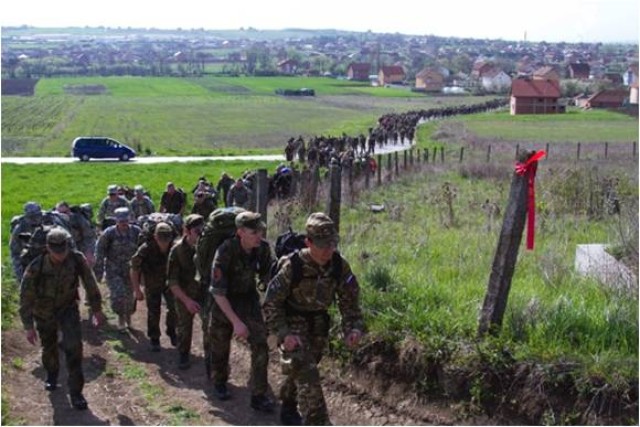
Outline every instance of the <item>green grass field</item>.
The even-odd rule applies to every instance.
[[[109,136],[136,148],[141,147],[155,155],[215,155],[236,154],[251,149],[263,152],[281,152],[289,137],[367,133],[368,128],[375,126],[378,117],[384,113],[484,101],[488,98],[456,97],[432,97],[392,88],[373,88],[363,84],[324,78],[226,78],[208,77],[200,79],[111,77],[107,78],[69,78],[43,79],[37,84],[35,97],[2,97],[2,155],[57,156],[68,155],[73,138],[83,135]],[[275,89],[308,87],[316,89],[317,97],[284,97],[275,95]],[[64,88],[74,87],[82,94],[82,87],[104,86],[104,93],[97,95],[68,95]]]

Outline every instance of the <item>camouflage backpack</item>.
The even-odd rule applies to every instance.
[[[137,222],[141,229],[138,239],[138,246],[140,246],[146,242],[150,242],[153,238],[156,226],[162,222],[169,224],[173,231],[173,238],[180,236],[183,224],[183,221],[181,216],[177,214],[155,212],[148,215],[143,215],[137,218]]]
[[[214,210],[206,220],[204,229],[200,237],[196,246],[195,263],[200,282],[205,292],[208,291],[211,270],[211,266],[216,250],[224,240],[234,236],[236,231],[235,219],[238,214],[247,211],[239,207],[226,207]]]
[[[20,238],[25,240],[26,244],[22,250],[20,257],[20,261],[23,267],[27,267],[35,258],[46,253],[46,237],[50,231],[56,228],[64,228],[57,224],[43,224],[35,229],[31,234],[25,235],[21,235]],[[75,244],[72,238],[70,240],[70,249],[75,249]]]

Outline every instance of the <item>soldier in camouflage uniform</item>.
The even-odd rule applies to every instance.
[[[69,231],[71,232],[76,248],[84,254],[90,266],[95,265],[95,256],[96,232],[93,226],[89,220],[81,214],[73,212],[66,201],[61,201],[56,204],[55,211],[64,217],[69,226]]]
[[[129,224],[129,210],[125,208],[118,208],[115,212],[116,224],[107,228],[100,236],[96,245],[96,262],[94,270],[97,279],[101,280],[106,270],[106,282],[110,292],[110,302],[113,312],[118,315],[118,326],[121,332],[125,332],[127,327],[131,325],[131,315],[135,309],[132,287],[129,272],[129,261],[137,249],[139,235],[141,231],[138,226]]]
[[[118,187],[115,185],[109,185],[107,191],[107,196],[101,201],[97,215],[97,223],[101,230],[105,230],[108,226],[112,225],[115,217],[115,210],[119,208],[128,208],[132,219],[134,219],[130,210],[129,202],[125,197],[118,194]]]
[[[94,325],[98,326],[105,321],[101,308],[101,296],[97,286],[95,277],[82,253],[71,249],[71,236],[66,230],[56,227],[49,231],[46,238],[46,253],[35,258],[27,267],[21,284],[20,301],[20,316],[29,342],[35,345],[39,333],[42,345],[42,362],[47,374],[45,389],[51,391],[56,390],[59,367],[59,347],[64,351],[68,376],[68,388],[72,405],[77,409],[87,409],[87,403],[82,394],[84,383],[82,364],[83,355],[80,316],[78,306],[78,295],[79,279],[81,279],[92,310]],[[62,342],[58,343],[58,333],[62,334]]]
[[[167,263],[169,252],[174,235],[171,226],[163,221],[156,225],[153,236],[150,240],[141,244],[130,260],[130,275],[135,298],[138,301],[146,300],[147,308],[147,334],[150,340],[151,351],[157,352],[161,350],[160,343],[160,326],[162,299],[164,298],[167,307],[166,324],[166,333],[170,338],[172,346],[177,346],[175,301],[166,284]],[[139,286],[144,283],[144,295]]]
[[[176,301],[177,326],[176,330],[178,339],[179,363],[179,369],[188,369],[190,365],[190,355],[194,316],[198,314],[202,315],[201,311],[203,303],[203,294],[201,286],[196,277],[196,266],[194,261],[195,247],[204,227],[204,219],[201,215],[191,214],[185,220],[183,237],[170,249],[167,271],[167,283]],[[201,319],[203,326],[205,322]]]
[[[308,425],[322,425],[330,423],[317,366],[328,343],[330,320],[327,310],[336,297],[342,321],[342,328],[347,346],[351,349],[358,344],[364,331],[364,324],[359,305],[359,285],[348,263],[336,250],[339,238],[332,220],[322,212],[309,215],[306,225],[306,248],[296,254],[280,258],[278,272],[269,283],[263,306],[266,322],[270,332],[278,337],[281,359],[286,378],[280,389],[281,406],[281,420],[284,425],[296,425],[303,422]],[[301,263],[301,273],[297,283],[293,283],[292,256],[298,256]],[[298,402],[302,416],[297,411]],[[332,271],[337,265],[340,270]]]
[[[26,241],[28,241],[28,235],[31,235],[38,228],[42,226],[43,214],[40,205],[34,202],[27,202],[24,206],[24,214],[12,220],[12,225],[15,221],[15,227],[12,226],[10,242],[10,249],[12,264],[15,276],[18,281],[22,279],[24,268],[21,259],[21,254],[26,245]],[[20,238],[22,234],[25,238]]]
[[[230,189],[228,193],[227,197],[226,206],[236,206],[248,209],[251,197],[252,192],[244,183],[243,178],[238,178],[235,183]]]
[[[133,199],[129,201],[131,208],[134,219],[144,215],[148,215],[156,211],[155,206],[153,202],[145,193],[144,187],[141,185],[136,185],[134,188],[134,195]]]
[[[226,384],[229,376],[229,355],[232,334],[248,341],[251,352],[251,407],[260,411],[269,412],[273,410],[274,403],[267,397],[268,387],[267,370],[268,360],[267,332],[261,312],[256,280],[256,274],[264,284],[269,276],[270,266],[274,259],[267,241],[262,238],[266,226],[260,219],[260,214],[252,212],[241,212],[236,218],[236,236],[224,241],[216,251],[212,265],[211,291],[215,301],[212,308],[210,328],[211,332],[212,366],[215,394],[221,401],[231,398]]]

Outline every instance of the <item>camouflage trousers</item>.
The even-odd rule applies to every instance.
[[[163,291],[161,287],[151,287],[145,286],[144,290],[147,309],[147,335],[149,339],[159,339],[161,334],[160,327],[162,300],[164,298],[167,309],[167,313],[165,321],[166,329],[165,331],[168,336],[176,335],[176,315],[175,300],[173,294],[167,289]]]
[[[59,369],[59,348],[63,349],[68,375],[68,389],[70,393],[81,393],[84,385],[84,377],[82,368],[83,350],[80,317],[77,303],[74,304],[58,312],[55,316],[47,319],[36,318],[36,327],[39,334],[42,346],[42,362],[46,371],[57,376]],[[60,331],[62,335],[62,340],[59,347],[57,338]]]
[[[268,363],[267,329],[261,315],[240,317],[250,331],[248,341],[251,353],[251,367],[249,385],[252,395],[261,395],[267,393],[268,389],[267,369]],[[233,327],[222,312],[214,309],[212,315],[209,329],[210,337],[211,366],[214,384],[227,383],[230,374],[229,359]]]
[[[286,352],[280,349],[281,357],[280,361],[285,378],[279,390],[279,396],[283,405],[295,406],[299,404],[300,412],[306,425],[331,425],[321,383],[318,365],[322,358],[322,354],[328,343],[328,339],[323,336],[306,336],[302,335],[303,347],[293,352]]]
[[[128,272],[119,273],[107,271],[106,277],[106,281],[110,296],[110,306],[113,312],[122,316],[130,316],[135,310],[135,306],[133,292]]]
[[[177,299],[176,298],[175,303],[177,321],[176,324],[176,331],[178,340],[178,344],[177,348],[180,353],[190,353],[191,349],[193,329],[193,325],[195,316],[189,312],[182,302]],[[204,313],[201,311],[199,316],[202,324],[203,330],[205,330],[205,321],[203,318]]]

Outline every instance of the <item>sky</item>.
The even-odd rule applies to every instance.
[[[535,1],[509,0],[427,0],[387,2],[368,0],[182,0],[178,1],[146,0],[82,0],[20,0],[13,2],[3,2],[0,26],[28,25],[37,27],[94,26],[172,29],[235,29],[252,27],[259,30],[275,30],[287,28],[329,29],[470,38],[559,42],[638,42],[639,0],[539,0]]]

